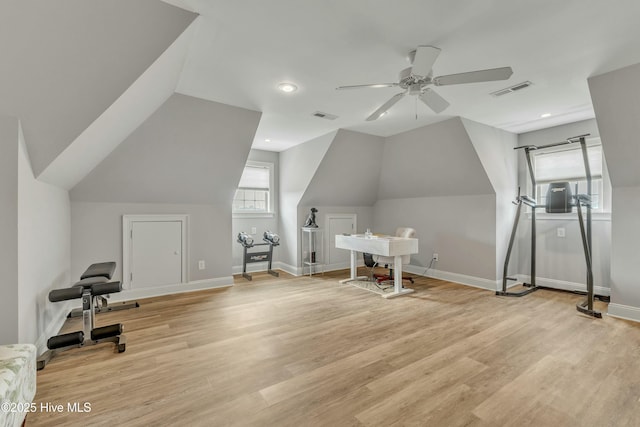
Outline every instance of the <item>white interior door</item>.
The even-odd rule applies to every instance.
[[[327,252],[327,263],[330,267],[336,269],[349,267],[350,263],[350,251],[336,248],[335,245],[335,235],[345,233],[352,234],[356,232],[356,214],[327,214],[326,219],[328,237],[324,240],[328,242]]]
[[[131,289],[182,283],[183,275],[183,225],[181,221],[131,221],[131,228],[130,277]]]

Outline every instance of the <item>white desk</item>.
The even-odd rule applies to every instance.
[[[418,239],[388,236],[367,238],[363,235],[336,235],[335,242],[336,248],[351,250],[350,267],[351,265],[350,279],[346,279],[340,282],[343,283],[356,279],[357,269],[357,256],[358,252],[366,252],[374,255],[389,256],[394,257],[394,293],[384,294],[383,297],[390,298],[414,292],[414,289],[402,288],[402,256],[412,254],[418,253]]]

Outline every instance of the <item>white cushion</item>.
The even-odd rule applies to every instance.
[[[0,403],[9,402],[11,411],[0,410],[0,426],[20,426],[25,418],[26,412],[18,412],[13,409],[19,409],[28,408],[28,405],[33,402],[36,390],[36,346],[29,344],[0,345]]]

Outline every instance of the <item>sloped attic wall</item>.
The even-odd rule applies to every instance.
[[[21,121],[34,172],[37,176],[82,132],[120,96],[187,27],[196,18],[195,14],[155,0],[126,1],[70,0],[59,2],[44,0],[6,0],[0,6],[0,49],[2,53],[3,79],[0,101],[0,115],[18,117]]]
[[[232,264],[231,233],[231,203],[250,149],[261,115],[257,112],[178,94],[174,94],[165,104],[135,131],[80,183],[71,190],[72,210],[72,276],[79,275],[87,265],[99,259],[122,261],[121,215],[126,214],[190,214],[189,237],[190,281],[230,277]],[[197,270],[198,260],[205,260],[206,270]],[[121,275],[120,264],[116,274]]]
[[[380,173],[383,162],[383,150],[384,138],[357,132],[340,129],[317,169],[300,202],[304,206],[320,206],[324,205],[343,206],[372,206],[377,199],[378,186]]]
[[[383,162],[383,152],[384,138],[357,132],[340,129],[339,130],[312,178],[298,206],[297,224],[301,227],[312,206],[318,209],[317,224],[325,230],[323,254],[328,258],[330,249],[335,247],[335,236],[330,235],[327,216],[331,214],[356,214],[356,232],[361,232],[373,226],[373,206],[376,202],[380,175]],[[347,265],[337,264],[327,268],[342,268]],[[328,259],[324,259],[326,265]]]
[[[374,209],[374,231],[393,234],[397,226],[408,226],[416,229],[419,241],[419,254],[412,256],[411,263],[421,275],[430,263],[432,253],[438,252],[440,261],[426,274],[494,289],[496,276],[496,194],[460,117],[448,120],[387,138],[384,147],[384,162],[381,174],[378,199]]]
[[[612,186],[611,249],[611,303],[609,307],[609,314],[640,321],[640,289],[637,278],[637,267],[640,263],[640,182],[640,119],[640,88],[637,83],[640,78],[640,63],[591,78],[588,81],[604,152],[606,159]]]
[[[481,162],[495,192],[496,198],[496,216],[495,220],[496,236],[496,278],[502,280],[504,261],[513,224],[514,211],[512,202],[517,190],[517,154],[514,150],[517,144],[517,135],[463,118],[462,122]],[[517,244],[512,252],[514,262],[510,262],[508,274],[512,274],[519,271],[517,263]]]
[[[293,273],[297,274],[299,249],[299,234],[298,205],[324,156],[335,138],[337,132],[332,132],[301,144],[293,147],[280,153],[279,166],[279,227],[281,239],[281,244],[279,250],[281,261],[286,269]]]

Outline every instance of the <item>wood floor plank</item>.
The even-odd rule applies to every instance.
[[[636,426],[640,417],[640,324],[612,318],[592,319],[576,312],[575,305],[582,297],[562,292],[541,290],[522,298],[496,297],[493,292],[417,276],[413,294],[389,300],[338,281],[349,274],[345,271],[296,278],[283,272],[279,278],[256,272],[251,283],[238,276],[234,287],[140,300],[141,308],[97,315],[99,325],[123,322],[128,340],[126,352],[118,354],[111,343],[59,354],[39,375],[35,404],[91,402],[91,413],[48,413],[42,410],[29,415],[27,424],[41,426],[185,425],[204,426],[374,426],[404,425],[465,426],[529,425],[544,426]],[[65,333],[81,328],[80,319],[69,319],[64,328]],[[598,308],[606,312],[606,304],[598,302]]]

